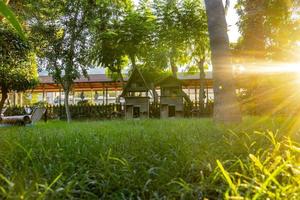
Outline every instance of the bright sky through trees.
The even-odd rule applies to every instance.
[[[231,0],[230,2],[230,6],[226,17],[227,19],[228,28],[229,32],[228,31],[230,42],[236,42],[240,36],[240,34],[238,30],[238,28],[236,24],[238,22],[239,18],[237,14],[235,9],[234,8],[235,5],[237,0]]]

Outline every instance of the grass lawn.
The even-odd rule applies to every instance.
[[[16,127],[0,128],[0,199],[205,199],[240,199],[244,197],[250,199],[300,199],[300,152],[299,143],[300,137],[296,128],[278,118],[274,119],[249,117],[241,124],[234,126],[214,125],[210,119],[186,119],[130,121],[75,122],[68,124],[58,121],[42,122],[33,127]]]

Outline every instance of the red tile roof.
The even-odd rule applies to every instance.
[[[75,80],[75,83],[87,83],[104,82],[114,82],[117,80],[114,80],[106,75],[107,74],[92,74],[88,76],[90,77],[88,78],[87,78],[83,76],[80,78]],[[41,84],[54,84],[54,82],[51,76],[39,76],[40,85]],[[128,78],[124,78],[126,82],[127,79]]]
[[[105,82],[107,83],[112,82],[116,82],[116,80],[114,80],[105,74],[93,74],[89,75],[89,78],[86,78],[82,76],[81,78],[75,80],[75,83],[91,83],[100,82],[104,83]],[[178,73],[178,79],[183,80],[198,80],[199,78],[199,74],[190,74]],[[46,76],[42,75],[44,76],[39,76],[39,80],[41,84],[54,84],[54,82],[51,76]],[[206,78],[208,79],[212,79],[212,74],[211,72],[207,72],[206,74]],[[126,75],[124,77],[124,78],[125,81],[129,80],[128,79]]]

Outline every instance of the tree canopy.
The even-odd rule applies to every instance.
[[[65,97],[64,103],[66,108],[67,118],[69,122],[71,118],[68,105],[69,95],[75,79],[83,75],[87,76],[87,70],[89,67],[89,63],[87,63],[87,58],[90,46],[90,39],[87,19],[88,19],[89,4],[85,1],[74,1],[70,0],[58,1],[37,1],[26,4],[24,9],[30,11],[24,14],[31,32],[31,41],[36,48],[39,58],[39,67],[47,70],[55,82],[61,85],[64,91]]]
[[[29,45],[16,33],[6,27],[1,26],[0,29],[0,85],[2,96],[0,104],[0,112],[7,98],[8,92],[15,91],[20,92],[32,88],[37,84],[38,80],[37,67],[36,62],[36,58]]]
[[[239,29],[242,35],[238,45],[238,49],[244,50],[244,55],[251,58],[276,60],[283,61],[291,61],[295,60],[295,48],[297,47],[297,43],[300,39],[299,18],[295,16],[298,15],[297,6],[299,2],[290,0],[285,1],[279,0],[239,0],[236,6],[237,11],[241,21],[238,23]]]

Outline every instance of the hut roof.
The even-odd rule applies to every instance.
[[[155,86],[166,87],[182,86],[182,81],[175,77],[171,75],[161,80],[155,84]]]
[[[122,96],[127,96],[125,95],[129,92],[146,92],[150,90],[150,88],[146,82],[142,74],[137,67],[135,67],[132,72],[132,73],[127,82],[125,86],[121,95]]]

